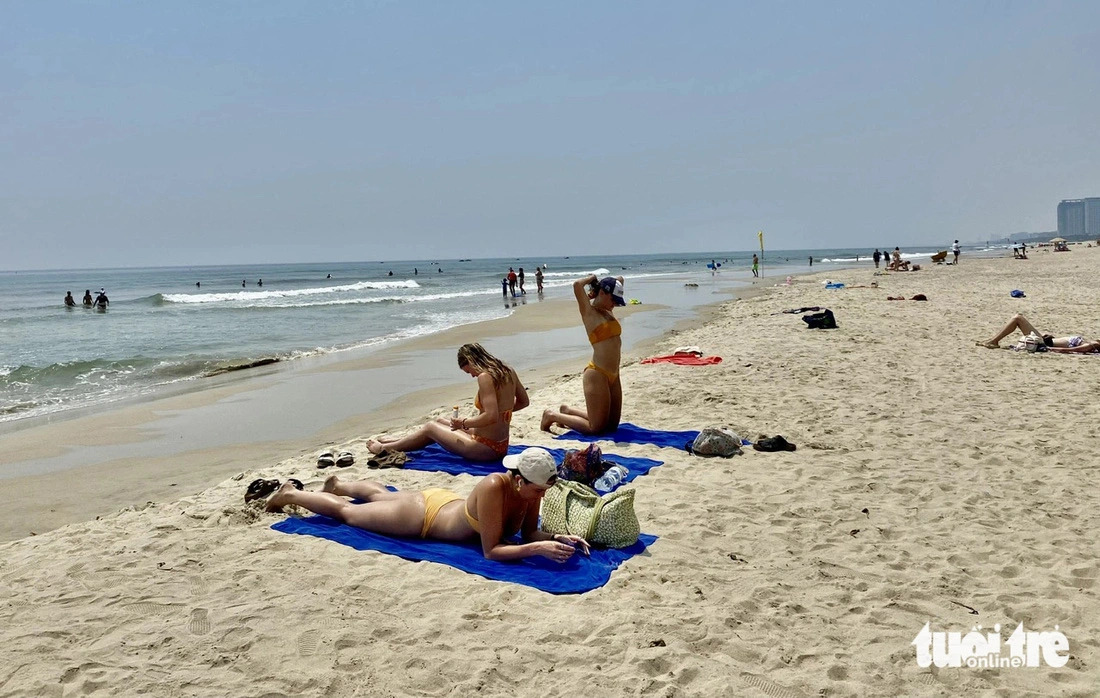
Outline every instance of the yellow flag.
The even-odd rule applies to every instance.
[[[764,238],[763,233],[762,231],[758,231],[758,236],[761,253],[763,254],[764,250]]]

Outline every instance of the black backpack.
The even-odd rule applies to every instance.
[[[832,311],[828,309],[824,309],[823,311],[802,316],[802,320],[806,323],[808,328],[813,329],[834,329],[838,327]]]

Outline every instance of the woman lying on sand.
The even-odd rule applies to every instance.
[[[479,343],[464,344],[458,351],[458,365],[461,370],[478,379],[478,390],[473,403],[480,413],[475,417],[458,419],[442,417],[427,423],[410,435],[400,438],[368,440],[367,445],[371,452],[377,454],[386,449],[401,451],[419,450],[434,442],[448,451],[475,461],[497,461],[507,453],[510,425],[513,412],[529,406],[529,398],[515,371],[485,350]]]
[[[555,484],[557,477],[556,464],[552,455],[542,448],[529,448],[516,455],[504,457],[507,473],[494,473],[480,480],[466,499],[448,490],[434,488],[421,491],[392,492],[380,483],[370,481],[342,482],[335,476],[327,478],[321,492],[299,491],[293,483],[284,484],[267,503],[268,511],[279,511],[285,505],[292,504],[356,527],[385,535],[427,538],[458,542],[480,537],[484,556],[490,560],[506,561],[538,556],[564,563],[578,550],[588,555],[589,544],[579,536],[546,533],[538,529],[540,503],[545,491]],[[524,543],[503,542],[518,532]],[[363,499],[365,503],[355,504],[344,498]]]
[[[979,346],[990,348],[999,348],[999,341],[1018,329],[1024,335],[1034,334],[1042,337],[1049,351],[1060,353],[1091,353],[1100,352],[1100,340],[1087,341],[1084,337],[1079,335],[1063,337],[1056,337],[1052,335],[1040,333],[1024,316],[1017,313],[1000,332],[991,339],[977,342]]]
[[[612,431],[618,427],[621,416],[622,394],[619,376],[621,353],[621,327],[613,312],[613,307],[625,305],[622,277],[607,277],[601,280],[594,275],[573,282],[573,286],[583,324],[593,349],[593,356],[583,373],[583,385],[586,407],[584,411],[562,404],[558,411],[546,409],[541,420],[541,430],[549,431],[552,425],[557,424],[585,434],[599,434]]]

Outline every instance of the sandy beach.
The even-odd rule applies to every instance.
[[[1095,309],[1100,292],[1100,249],[1076,245],[1069,254],[1035,250],[1029,260],[963,258],[962,264],[877,276],[867,267],[797,279],[709,307],[701,318],[631,350],[623,360],[624,420],[655,429],[681,430],[728,424],[748,439],[781,433],[798,451],[708,459],[654,446],[604,443],[605,450],[665,462],[633,484],[642,531],[660,537],[646,553],[627,561],[602,589],[566,597],[473,576],[444,565],[407,560],[271,530],[284,517],[242,504],[245,485],[255,477],[299,478],[315,490],[327,472],[315,468],[316,442],[276,442],[213,464],[194,453],[127,476],[117,466],[98,473],[94,484],[47,475],[20,479],[16,499],[0,517],[10,532],[63,488],[73,518],[86,491],[96,517],[0,545],[0,696],[151,695],[183,696],[626,695],[687,696],[742,695],[1094,695],[1100,682],[1100,575],[1095,444],[1100,432],[1100,357],[1026,353],[976,347],[1018,312],[1054,335],[1100,336]],[[966,633],[976,625],[1064,632],[1071,648],[1064,668],[919,668],[911,642],[928,621],[934,629]],[[467,494],[474,478],[406,470],[368,471],[365,442],[380,429],[411,428],[456,398],[472,414],[472,385],[467,383],[408,398],[384,420],[330,426],[331,443],[363,455],[341,477],[376,476],[402,489],[445,487]],[[511,443],[563,447],[538,428],[542,408],[581,401],[580,360],[533,370],[531,406],[514,417]],[[126,487],[126,477],[153,477],[196,494],[177,499],[168,488],[155,502],[118,511],[95,501],[96,491]],[[691,344],[725,359],[716,366],[642,365],[641,358]],[[811,332],[790,308],[829,307],[840,327]],[[576,311],[563,304],[564,320],[539,316],[550,328],[574,323]],[[212,485],[212,473],[240,466],[236,475]],[[885,300],[926,293],[928,302]],[[847,287],[824,289],[825,276]]]

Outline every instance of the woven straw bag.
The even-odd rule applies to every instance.
[[[551,534],[566,534],[580,536],[590,543],[615,548],[628,547],[637,541],[640,531],[640,526],[633,507],[635,491],[631,489],[620,489],[601,497],[595,490],[580,483],[559,479],[556,485],[545,493],[542,505],[542,530]]]

